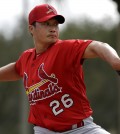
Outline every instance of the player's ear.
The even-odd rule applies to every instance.
[[[32,34],[33,34],[34,26],[33,25],[29,25],[28,28],[29,32]]]

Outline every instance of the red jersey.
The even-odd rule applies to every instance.
[[[16,63],[16,69],[20,76],[22,76],[24,80],[24,84],[30,105],[30,110],[29,117],[28,121],[33,124],[55,131],[60,131],[64,130],[67,126],[75,124],[81,120],[88,117],[93,113],[86,95],[86,88],[84,82],[82,66],[83,62],[82,56],[86,48],[92,41],[90,40],[58,40],[55,44],[51,46],[44,52],[36,56],[35,48],[27,50],[22,54]]]

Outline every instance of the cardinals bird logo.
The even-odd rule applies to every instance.
[[[62,92],[61,89],[62,91],[62,87],[60,87],[56,84],[58,84],[58,80],[53,73],[50,75],[47,74],[44,69],[44,63],[43,63],[39,66],[38,71],[38,77],[40,78],[40,82],[37,83],[29,87],[28,88],[27,80],[28,82],[28,78],[27,73],[24,73],[24,85],[26,89],[26,94],[28,95],[29,101],[31,104],[35,104],[35,102],[48,98],[60,92]],[[49,81],[48,87],[46,89],[42,90],[39,88],[42,86],[46,83],[48,83]]]

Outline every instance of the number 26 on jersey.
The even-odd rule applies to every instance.
[[[73,101],[70,97],[69,94],[64,94],[61,98],[61,100],[60,101],[56,100],[55,100],[50,103],[50,107],[52,108],[52,111],[54,114],[56,116],[61,113],[66,109],[64,108],[69,108],[73,105]],[[63,104],[64,107],[63,108],[59,107]]]

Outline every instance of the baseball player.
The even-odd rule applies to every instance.
[[[105,61],[109,63],[112,68],[119,73],[120,69],[120,58],[116,52],[111,46],[106,43],[90,40],[82,40],[78,39],[68,40],[59,40],[59,24],[64,23],[65,19],[62,15],[59,15],[55,9],[50,5],[46,4],[42,4],[37,6],[33,8],[29,14],[28,20],[29,22],[29,32],[31,33],[34,43],[34,48],[24,51],[16,62],[12,63],[0,68],[0,81],[10,81],[17,80],[23,78],[25,90],[30,104],[29,123],[34,124],[34,134],[90,134],[111,134],[105,130],[98,125],[93,122],[92,114],[93,112],[90,106],[88,99],[86,95],[86,90],[82,66],[85,59],[98,57]]]

